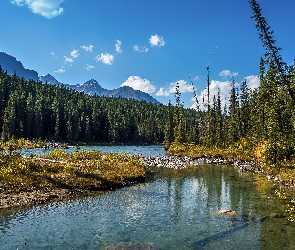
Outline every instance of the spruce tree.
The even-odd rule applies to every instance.
[[[232,79],[230,96],[229,105],[229,111],[228,130],[228,135],[229,143],[232,144],[236,142],[237,142],[240,137],[240,128],[239,123],[240,125],[239,118],[239,110],[238,93],[235,82],[234,77]]]
[[[223,139],[224,141],[223,130],[223,126],[224,120],[223,122],[222,107],[221,102],[220,89],[218,89],[217,101],[216,106],[216,127],[215,132],[216,136],[216,146],[220,148],[222,147]]]
[[[186,132],[186,130],[183,111],[183,105],[181,102],[181,95],[179,83],[177,81],[175,88],[176,93],[175,91],[176,102],[174,114],[174,137],[176,142],[181,143],[185,142]]]
[[[174,141],[174,128],[173,111],[173,107],[170,100],[169,100],[168,104],[168,108],[167,112],[168,112],[165,125],[165,147],[168,148],[169,148],[170,144]]]
[[[242,82],[242,83],[240,91],[240,129],[241,137],[245,137],[248,131],[249,126],[250,114],[249,102],[250,94],[246,79]]]
[[[277,72],[280,77],[280,85],[287,90],[291,98],[293,106],[295,105],[295,97],[294,86],[291,85],[289,73],[288,69],[288,65],[283,61],[282,57],[279,52],[281,48],[276,46],[276,41],[273,35],[274,31],[271,29],[266,20],[262,15],[260,6],[256,0],[249,0],[253,13],[252,19],[254,18],[259,35],[259,36],[262,41],[263,46],[267,49],[265,56],[268,62],[273,61],[277,69]]]

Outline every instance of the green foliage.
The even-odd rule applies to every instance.
[[[245,160],[255,159],[263,167],[266,172],[278,174],[282,180],[289,180],[291,185],[294,181],[295,155],[295,70],[295,65],[289,66],[283,61],[279,53],[280,49],[276,44],[273,34],[264,17],[262,16],[260,7],[256,0],[250,0],[249,2],[252,8],[256,26],[266,52],[259,65],[260,73],[260,86],[255,90],[249,90],[246,80],[242,83],[240,90],[236,87],[235,79],[232,79],[228,110],[226,105],[221,113],[220,97],[213,97],[213,103],[210,104],[210,98],[209,81],[207,83],[207,102],[203,101],[205,108],[203,112],[196,110],[195,120],[199,125],[198,133],[195,133],[195,137],[190,135],[192,130],[188,129],[187,132],[190,136],[183,141],[176,140],[170,145],[169,152],[179,155],[188,154],[198,158],[204,154],[209,155],[216,155],[219,153],[226,158]],[[180,94],[178,93],[176,101],[180,104]],[[209,69],[207,69],[209,79]],[[179,112],[177,117],[179,120]]]
[[[174,141],[174,122],[173,111],[173,107],[170,100],[169,99],[168,108],[168,112],[165,125],[165,138],[164,136],[165,142],[165,147],[168,148],[169,148],[170,144]]]
[[[0,132],[2,139],[6,141],[15,138],[25,138],[31,140],[38,138],[45,140],[65,141],[74,143],[78,141],[104,143],[122,143],[143,144],[162,143],[164,140],[164,134],[166,119],[168,112],[168,107],[164,105],[159,105],[130,99],[120,98],[111,98],[91,96],[69,89],[63,86],[59,87],[37,82],[25,80],[16,76],[8,76],[0,67]]]
[[[197,149],[217,151],[221,149],[234,157],[250,159],[254,157],[263,165],[268,165],[279,171],[281,167],[295,166],[295,65],[289,66],[282,59],[271,29],[262,15],[260,7],[256,0],[249,0],[258,32],[266,52],[259,65],[260,73],[260,87],[255,90],[249,90],[245,79],[239,90],[233,78],[227,107],[225,105],[222,112],[220,93],[211,99],[210,94],[209,65],[207,69],[207,95],[203,97],[204,111],[200,111],[198,101],[195,109],[185,109],[181,101],[180,83],[176,83],[175,108],[170,102],[167,106],[120,98],[110,98],[90,96],[63,87],[59,87],[32,81],[27,81],[16,76],[8,76],[0,67],[0,132],[4,141],[22,138],[32,139],[37,138],[71,142],[124,143],[141,144],[164,143],[165,147],[179,148],[175,152],[189,149],[181,145],[197,145]],[[7,155],[13,155],[15,144],[3,146],[2,150]],[[68,157],[63,152],[57,151],[52,153],[51,159],[62,159]],[[23,141],[18,142],[20,147],[27,142]],[[87,160],[87,153],[82,153],[83,157]],[[196,101],[196,93],[193,86]]]

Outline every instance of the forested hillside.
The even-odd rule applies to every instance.
[[[256,1],[250,0],[253,11],[253,15],[259,35],[266,50],[266,54],[261,58],[260,67],[260,88],[250,91],[245,80],[239,88],[233,77],[229,103],[222,108],[220,95],[210,97],[209,80],[209,67],[207,68],[208,76],[207,96],[203,98],[205,110],[200,110],[197,102],[196,110],[183,108],[178,83],[175,91],[176,105],[160,105],[129,99],[91,96],[75,91],[64,86],[55,86],[17,77],[16,75],[10,76],[0,68],[0,127],[2,139],[7,140],[13,138],[43,139],[72,142],[125,143],[165,143],[166,149],[173,143],[181,144],[190,143],[208,148],[217,148],[222,149],[233,147],[255,154],[269,164],[274,165],[286,164],[293,159],[295,142],[294,138],[295,116],[295,65],[290,66],[283,62],[271,30],[261,12],[260,8]]]
[[[60,87],[33,81],[28,81],[15,75],[9,76],[0,68],[0,126],[2,138],[5,140],[13,138],[43,139],[73,142],[79,141],[90,142],[131,143],[162,143],[164,140],[164,128],[168,110],[167,106],[154,104],[130,99],[105,97],[91,96],[64,87]],[[193,110],[185,110],[188,122],[193,113]]]
[[[256,90],[250,91],[245,80],[242,84],[239,90],[233,78],[229,101],[229,104],[222,109],[219,95],[213,97],[213,102],[210,104],[209,73],[208,67],[208,87],[207,97],[204,101],[204,105],[207,109],[203,112],[197,111],[195,121],[195,138],[194,142],[201,147],[229,149],[232,154],[247,154],[262,164],[279,169],[282,167],[295,167],[295,161],[295,64],[289,65],[283,61],[283,57],[280,54],[280,49],[277,45],[271,29],[266,20],[262,15],[260,5],[254,0],[250,0],[249,2],[253,11],[253,17],[258,33],[266,52],[261,59],[259,67],[260,73],[260,86]],[[174,141],[174,152],[179,151],[175,145],[179,142],[190,142],[184,133],[179,133],[180,124],[182,123],[182,115],[178,112],[174,117],[175,121],[173,137],[167,137],[168,146]],[[179,149],[187,152],[191,146],[186,146]],[[178,105],[181,114],[181,106],[179,100]]]

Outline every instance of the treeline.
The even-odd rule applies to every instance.
[[[145,143],[149,144],[154,143],[162,143],[164,140],[164,131],[166,119],[168,112],[168,107],[164,105],[159,105],[131,99],[90,96],[70,89],[65,87],[59,87],[40,82],[28,81],[15,75],[10,76],[0,68],[0,127],[2,139],[7,140],[14,138],[36,139],[75,142],[79,141],[86,142],[109,143]],[[193,112],[190,110],[185,110],[185,115],[187,120],[193,119]]]
[[[174,107],[169,100],[168,105],[159,105],[128,99],[91,96],[70,89],[32,81],[27,81],[14,75],[10,76],[0,68],[0,127],[2,139],[21,138],[51,140],[73,142],[81,141],[85,142],[112,143],[164,143],[167,149],[173,142],[179,144],[190,143],[208,148],[220,148],[239,147],[243,150],[260,152],[265,162],[272,165],[277,165],[293,159],[295,143],[294,137],[295,123],[295,64],[290,66],[284,63],[279,53],[280,49],[276,46],[272,31],[261,13],[260,5],[254,0],[249,0],[256,26],[266,52],[260,63],[260,86],[254,90],[250,90],[244,80],[239,88],[233,77],[231,84],[231,90],[227,104],[222,107],[220,93],[210,98],[209,66],[207,70],[207,95],[203,99],[204,110],[200,110],[195,91],[196,110],[184,108],[181,99],[181,94],[177,83],[175,95],[176,101]]]
[[[168,114],[165,129],[165,140],[167,148],[172,142],[183,143],[193,143],[204,146],[208,148],[216,147],[219,148],[224,148],[234,144],[244,137],[256,134],[258,134],[261,128],[255,124],[259,123],[256,116],[257,112],[256,111],[258,103],[257,96],[258,90],[253,91],[248,88],[246,80],[242,83],[239,89],[233,77],[232,79],[231,86],[231,91],[229,97],[229,102],[223,106],[219,90],[217,96],[210,97],[209,85],[207,88],[209,98],[203,98],[202,106],[205,107],[202,111],[200,109],[197,97],[195,92],[195,106],[194,119],[190,119],[189,130],[187,127],[187,122],[185,119],[184,110],[181,100],[181,96],[178,83],[176,86],[176,103],[175,107],[172,107],[171,103],[168,104]],[[208,80],[209,78],[209,66],[208,69]]]
[[[191,142],[209,148],[238,148],[249,152],[259,160],[269,166],[279,167],[295,165],[295,70],[295,64],[291,65],[287,65],[283,60],[279,52],[280,48],[276,46],[276,42],[273,36],[273,32],[267,23],[266,19],[262,16],[260,7],[256,0],[250,0],[249,2],[253,11],[253,16],[259,36],[266,51],[260,62],[260,86],[254,90],[249,89],[245,80],[238,89],[234,79],[232,79],[231,90],[227,106],[221,108],[220,94],[213,97],[213,101],[211,101],[209,85],[209,67],[208,70],[208,77],[207,96],[203,99],[204,111],[200,111],[197,104],[194,122],[190,125],[195,127],[193,137],[185,131],[183,120],[183,108],[180,99],[180,94],[178,90],[176,92],[176,109],[173,114],[169,112],[166,126],[166,146],[169,147],[171,143],[187,143]]]
[[[229,149],[233,152],[239,151],[243,155],[247,150],[248,156],[254,157],[270,166],[295,165],[295,103],[288,90],[295,90],[295,64],[289,67],[285,67],[284,72],[286,78],[284,79],[273,58],[261,58],[260,67],[260,86],[254,90],[250,90],[245,79],[239,87],[237,83],[232,79],[229,99],[226,105],[222,107],[220,93],[212,98],[204,98],[203,106],[204,110],[199,110],[199,105],[196,98],[196,104],[195,119],[190,119],[189,128],[187,130],[187,122],[185,118],[183,105],[181,104],[180,97],[181,93],[178,91],[179,85],[176,86],[176,105],[174,108],[169,102],[168,109],[168,114],[165,129],[165,147],[168,149],[172,143],[174,147],[183,144],[197,145],[209,149]],[[184,150],[189,149],[185,147]]]

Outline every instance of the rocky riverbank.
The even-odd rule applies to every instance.
[[[295,182],[291,180],[285,179],[279,174],[275,174],[271,172],[265,170],[254,160],[249,161],[235,160],[230,160],[220,157],[202,156],[204,157],[195,158],[188,156],[181,156],[183,157],[178,156],[168,155],[169,156],[149,157],[141,157],[141,161],[146,168],[151,167],[156,167],[160,168],[162,167],[172,169],[182,169],[186,168],[190,166],[199,165],[209,164],[220,165],[232,165],[240,172],[246,172],[259,173],[264,175],[268,180],[273,182],[277,185],[290,188],[295,188]]]
[[[234,164],[235,162],[227,160],[221,157],[206,157],[206,156],[198,158],[194,158],[189,156],[184,156],[180,157],[178,156],[168,155],[166,156],[142,156],[141,159],[142,162],[145,167],[162,167],[174,169],[179,169],[186,168],[193,165],[215,164],[216,165],[227,165]],[[242,166],[248,169],[254,163],[250,162],[243,162]]]
[[[149,157],[141,157],[141,161],[146,168],[151,167],[166,168],[178,170],[176,169],[183,169],[191,166],[208,164],[221,165],[233,165],[240,173],[247,172],[258,173],[262,174],[270,181],[277,185],[284,187],[291,188],[295,188],[295,182],[291,180],[285,179],[279,174],[275,174],[271,172],[268,172],[259,166],[257,162],[253,160],[249,161],[235,160],[228,160],[221,157],[214,157],[206,156],[198,158],[194,158],[189,156],[182,156],[182,157],[170,155],[169,156]]]

